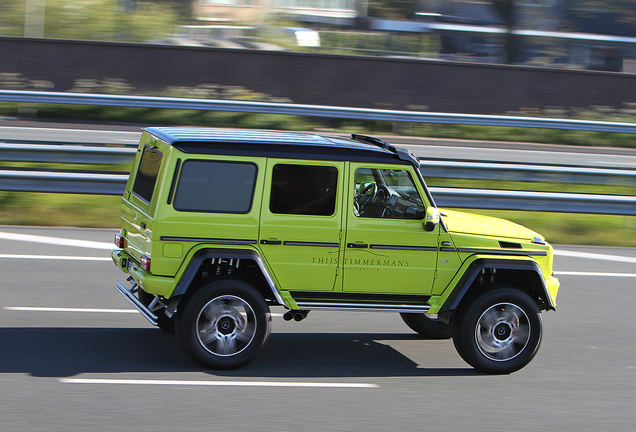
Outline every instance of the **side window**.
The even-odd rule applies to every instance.
[[[251,210],[257,173],[257,165],[250,163],[215,161],[188,160],[183,163],[175,193],[173,204],[174,208],[179,211],[228,213],[246,214]]]
[[[155,148],[146,146],[144,149],[141,158],[140,163],[134,182],[132,190],[133,193],[145,201],[150,203],[154,191],[159,170],[161,165],[163,154]]]
[[[424,219],[426,209],[409,172],[404,170],[361,168],[355,171],[355,187],[354,214],[359,217],[374,218],[403,219]]]
[[[285,164],[278,164],[273,167],[270,203],[270,212],[277,214],[292,214],[326,216],[333,215],[335,212],[338,171],[336,167],[330,166],[297,165]]]

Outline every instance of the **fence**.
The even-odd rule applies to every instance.
[[[593,131],[636,133],[636,124],[629,123],[519,117],[416,112],[241,101],[226,101],[194,99],[15,91],[0,90],[0,100],[19,102],[97,105],[253,112],[412,122],[446,123],[586,130]],[[604,214],[636,215],[636,197],[615,195],[555,193],[451,188],[430,188],[439,206],[512,210],[531,210]],[[636,184],[636,170],[544,166],[524,164],[478,163],[470,162],[421,160],[424,177],[509,180],[522,181],[556,181],[568,183],[599,184],[614,182],[631,185]],[[122,193],[128,176],[124,173],[64,172],[16,169],[2,169],[0,173],[0,189],[10,191],[55,192],[118,195]],[[109,164],[130,163],[136,149],[126,148],[17,143],[0,143],[0,160],[26,162]]]

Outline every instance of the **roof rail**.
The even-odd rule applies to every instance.
[[[396,154],[399,159],[410,162],[417,168],[421,165],[419,160],[413,153],[406,149],[400,147],[396,147],[378,138],[373,137],[365,135],[357,134],[351,134],[351,138],[354,140],[361,141],[373,145],[380,147],[383,149],[388,150]]]
[[[352,133],[354,134],[351,134],[351,139],[360,141],[380,147],[384,149],[389,149],[389,151],[392,147],[392,146],[388,144],[388,143],[378,138],[373,137],[365,135]]]

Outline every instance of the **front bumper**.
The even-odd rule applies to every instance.
[[[549,276],[548,278],[547,276],[545,283],[552,302],[552,304],[556,309],[556,299],[560,285],[560,283],[559,279],[558,279],[553,276]]]

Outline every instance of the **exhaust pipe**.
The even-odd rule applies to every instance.
[[[286,321],[291,321],[292,319],[296,321],[297,322],[299,322],[306,318],[307,316],[310,311],[308,310],[289,310],[283,315],[283,319]]]

